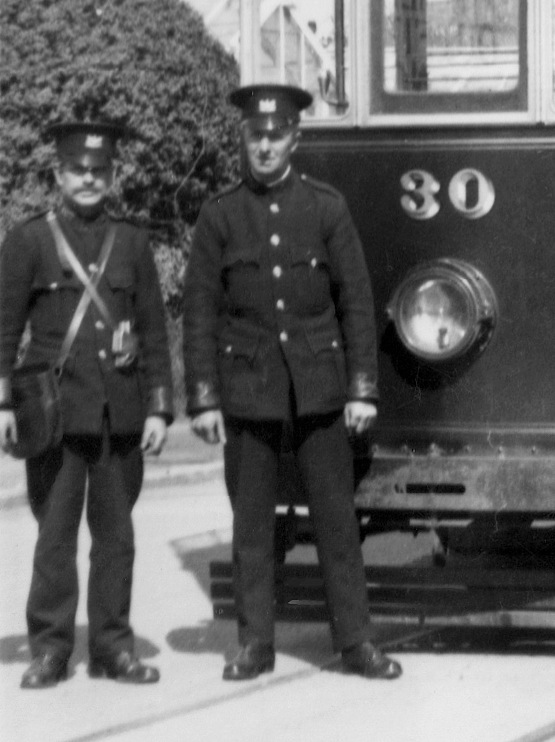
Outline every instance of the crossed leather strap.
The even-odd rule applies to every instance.
[[[97,287],[103,275],[115,241],[116,227],[110,224],[100,252],[97,269],[90,278],[87,273],[69,245],[64,235],[54,212],[48,212],[46,220],[51,230],[56,246],[58,256],[64,270],[72,270],[83,285],[84,290],[76,309],[61,347],[60,354],[54,368],[57,375],[61,376],[72,346],[90,303],[94,303],[109,327],[114,331],[118,328],[105,303],[98,293]]]

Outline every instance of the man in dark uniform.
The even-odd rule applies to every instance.
[[[233,563],[240,652],[224,669],[224,680],[243,680],[274,669],[274,528],[278,464],[283,425],[292,426],[293,446],[307,490],[327,599],[334,649],[341,652],[344,669],[367,677],[395,678],[402,672],[398,663],[381,653],[369,640],[369,619],[366,586],[353,499],[353,461],[347,432],[362,434],[375,418],[378,393],[372,293],[361,246],[343,197],[330,186],[294,172],[289,161],[298,143],[299,111],[311,104],[311,96],[300,88],[266,85],[241,88],[232,93],[230,101],[242,110],[242,136],[249,170],[243,182],[205,203],[199,215],[185,283],[184,344],[188,408],[194,431],[208,442],[224,441],[225,475],[233,511]]]
[[[129,623],[134,546],[131,512],[142,485],[143,453],[159,453],[165,441],[167,425],[173,420],[170,364],[161,291],[146,231],[123,220],[115,220],[105,211],[105,201],[113,180],[113,160],[117,139],[125,133],[121,127],[104,124],[70,123],[51,127],[57,146],[56,180],[61,193],[61,207],[16,226],[6,238],[0,252],[0,445],[9,452],[18,439],[10,381],[26,320],[30,320],[30,339],[22,365],[45,363],[58,367],[63,421],[62,444],[26,461],[28,492],[32,511],[39,525],[27,611],[28,634],[33,661],[21,679],[23,688],[45,688],[66,677],[68,660],[73,650],[78,590],[76,562],[78,528],[87,490],[86,515],[92,539],[88,593],[90,676],[111,678],[132,683],[157,682],[158,669],[142,664],[134,654],[134,635]],[[86,283],[94,284],[99,302],[87,295]]]

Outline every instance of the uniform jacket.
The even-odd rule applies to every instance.
[[[116,222],[116,236],[112,252],[98,290],[115,322],[129,320],[140,340],[139,362],[129,369],[116,369],[112,355],[112,333],[92,301],[83,320],[60,380],[64,434],[100,434],[104,409],[108,410],[112,434],[128,434],[142,431],[146,414],[159,414],[172,421],[172,397],[170,364],[163,305],[158,277],[145,231],[124,220]],[[62,268],[51,232],[43,214],[17,226],[8,234],[0,252],[0,404],[9,405],[9,376],[16,362],[18,346],[26,321],[30,321],[31,337],[22,365],[44,362],[54,365],[58,359],[62,343],[84,288],[73,273]],[[71,247],[85,268],[92,274],[111,218],[104,214],[92,222],[87,222],[65,211],[58,214],[59,223]]]
[[[360,241],[342,195],[327,185],[292,171],[284,181],[270,189],[249,179],[204,204],[199,215],[185,281],[184,344],[188,412],[192,415],[213,408],[223,408],[224,414],[251,419],[287,419],[291,405],[292,388],[297,415],[321,414],[341,409],[348,399],[374,401],[378,398],[375,328],[371,287]]]

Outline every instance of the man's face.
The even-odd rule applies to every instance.
[[[106,160],[100,160],[76,159],[63,161],[55,170],[56,181],[62,193],[65,203],[79,213],[87,214],[97,212],[104,202],[112,184],[113,178],[113,169],[111,163]]]
[[[243,136],[247,157],[251,172],[255,179],[263,183],[268,184],[277,180],[285,173],[290,163],[291,154],[295,151],[298,143],[298,129],[296,125],[289,125],[268,130],[256,122],[256,118],[244,122],[242,126]]]

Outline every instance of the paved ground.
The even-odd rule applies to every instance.
[[[21,467],[0,458],[0,741],[13,742],[92,742],[98,740],[140,742],[193,740],[199,742],[220,739],[233,742],[331,742],[343,738],[353,742],[444,742],[539,742],[555,738],[555,658],[550,645],[503,648],[473,646],[472,641],[437,644],[427,632],[380,626],[379,639],[404,666],[404,677],[392,683],[369,681],[343,675],[330,648],[327,627],[321,623],[297,624],[279,622],[277,629],[277,663],[275,672],[243,685],[221,681],[222,665],[235,649],[236,631],[231,621],[214,621],[209,597],[208,562],[229,556],[230,512],[222,484],[219,451],[197,444],[184,424],[175,428],[167,452],[147,469],[147,485],[135,511],[137,550],[132,614],[140,656],[161,668],[162,680],[154,686],[132,687],[105,680],[90,680],[86,673],[86,614],[82,599],[78,614],[77,640],[68,681],[45,691],[21,691],[18,681],[30,658],[24,628],[24,611],[36,527],[22,497]],[[366,555],[388,551],[395,559],[407,546],[407,537],[392,536],[372,541]],[[79,571],[83,587],[86,583],[89,539],[85,528],[80,534]],[[302,557],[311,558],[305,546]]]

